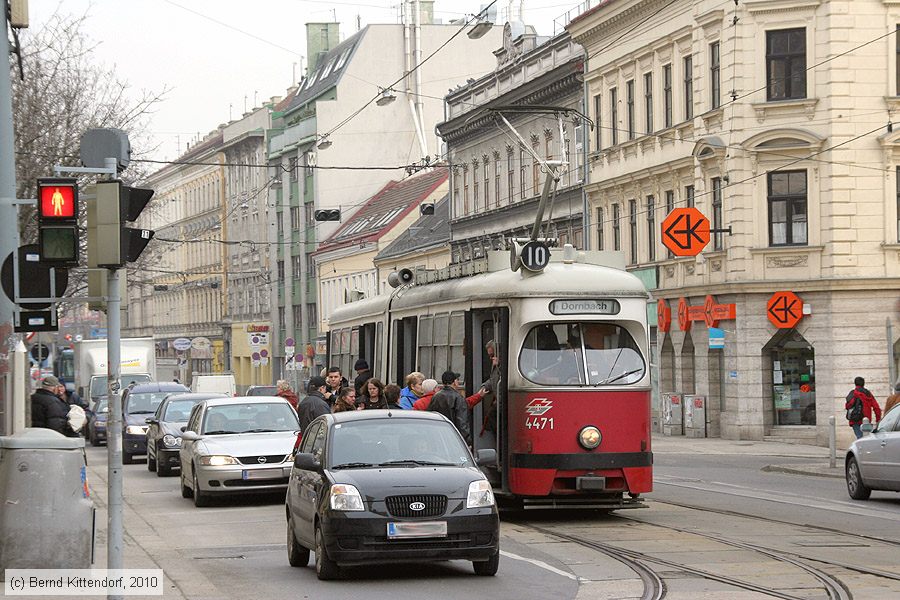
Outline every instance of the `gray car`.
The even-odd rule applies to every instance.
[[[869,499],[872,490],[900,491],[900,405],[896,405],[886,414],[871,433],[855,441],[848,450],[845,461],[845,470],[848,492],[851,498],[859,500]]]
[[[299,424],[296,412],[285,399],[277,397],[227,397],[200,401],[193,409],[181,437],[182,441],[179,453],[181,468],[181,485],[183,498],[193,498],[195,506],[206,506],[213,495],[255,492],[268,492],[286,489],[292,465],[290,459],[298,434]]]

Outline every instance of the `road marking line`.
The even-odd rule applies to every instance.
[[[581,581],[579,577],[571,573],[566,572],[541,561],[524,557],[502,550],[501,549],[500,554],[505,557],[530,563],[540,568],[544,569],[561,576],[568,578],[577,582]]]

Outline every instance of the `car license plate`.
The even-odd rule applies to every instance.
[[[438,522],[389,522],[387,525],[387,535],[388,539],[409,538],[447,537],[447,523],[443,521]]]
[[[242,477],[244,480],[267,479],[282,478],[282,468],[271,468],[269,469],[265,469],[243,470]]]

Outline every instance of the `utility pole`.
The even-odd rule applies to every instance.
[[[8,25],[7,16],[4,10],[4,25],[0,43],[0,55],[4,56],[7,66],[6,72],[0,76],[0,257],[5,257],[14,252],[19,245],[17,210],[15,205],[16,193],[15,160],[11,78],[12,74],[8,61],[9,56]],[[4,294],[0,294],[0,354],[12,356],[19,336],[13,336],[14,303]],[[13,386],[7,385],[7,379],[12,374],[8,373],[0,377],[0,402],[5,412],[13,414],[14,419],[25,412],[25,403],[13,406],[14,397],[9,396]]]

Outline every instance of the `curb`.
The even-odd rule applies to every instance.
[[[778,472],[790,474],[832,478],[843,479],[845,475],[841,472],[830,472],[830,468],[831,467],[821,467],[824,468],[829,469],[829,471],[824,472],[812,470],[810,468],[798,467],[787,465],[766,465],[760,470],[767,472]]]

